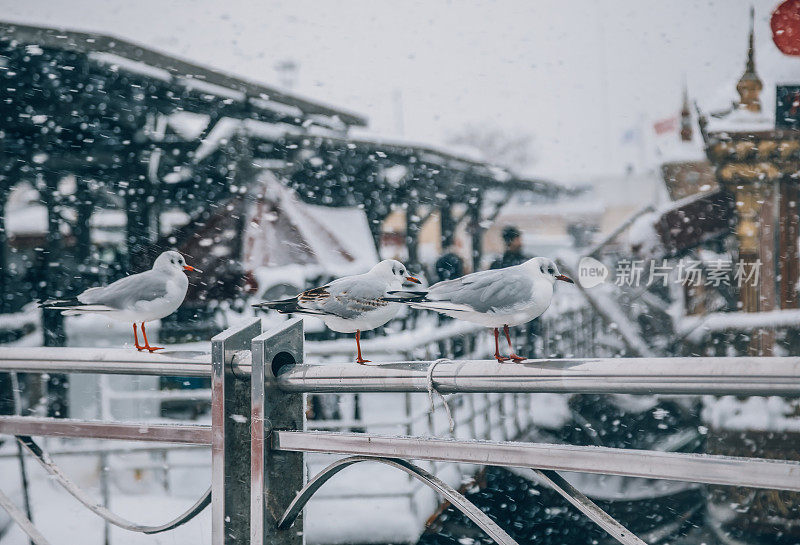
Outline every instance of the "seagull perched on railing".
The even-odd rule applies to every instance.
[[[297,314],[315,316],[321,319],[332,330],[344,333],[354,333],[357,345],[357,363],[363,364],[371,361],[363,359],[360,344],[360,336],[361,332],[382,326],[396,316],[400,309],[400,304],[385,300],[389,290],[399,290],[406,281],[421,284],[418,279],[409,275],[405,266],[397,260],[384,260],[377,264],[367,273],[339,278],[323,286],[307,290],[291,298],[254,304],[253,306],[260,309],[272,309],[284,314]]]
[[[165,251],[156,259],[151,270],[125,277],[106,286],[89,288],[74,298],[51,300],[41,303],[39,307],[62,310],[62,315],[100,314],[119,321],[132,322],[136,347],[138,351],[147,350],[152,352],[163,348],[150,346],[145,332],[145,322],[163,318],[173,313],[183,303],[188,287],[188,278],[184,271],[192,271],[203,272],[186,264],[182,255],[176,251]],[[139,346],[136,322],[140,322],[145,344]]]
[[[406,303],[415,308],[433,310],[451,317],[487,326],[493,328],[495,340],[495,357],[498,362],[508,361],[521,362],[525,357],[514,354],[509,332],[509,326],[519,325],[535,319],[545,312],[550,305],[556,280],[574,283],[571,279],[560,273],[555,263],[548,258],[537,257],[518,265],[500,269],[477,272],[455,279],[443,281],[432,285],[427,291],[407,292],[389,292],[388,300]],[[502,325],[511,352],[507,358],[499,355],[499,329]]]

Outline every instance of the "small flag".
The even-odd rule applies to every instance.
[[[653,126],[656,135],[660,135],[676,131],[678,126],[677,117],[674,116],[654,122]]]

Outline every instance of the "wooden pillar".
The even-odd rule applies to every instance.
[[[469,231],[471,235],[472,268],[473,272],[480,270],[482,254],[483,230],[481,222],[482,195],[477,194],[468,205],[469,223]]]
[[[776,266],[775,262],[776,192],[772,184],[762,183],[742,183],[736,186],[736,202],[738,216],[737,235],[739,243],[739,259],[746,275],[757,268],[758,280],[745,278],[740,279],[739,292],[742,312],[760,312],[776,309]],[[774,340],[774,331],[756,328],[752,333],[748,348],[748,355],[767,356],[772,355]]]
[[[453,243],[456,227],[456,223],[453,218],[452,213],[452,202],[448,200],[443,203],[439,210],[440,222],[440,232],[442,251],[444,251],[447,247]]]
[[[759,215],[759,241],[758,258],[761,264],[760,275],[758,286],[758,312],[765,312],[778,309],[776,287],[777,268],[776,264],[777,198],[777,185],[771,184],[761,190],[764,200]],[[775,329],[761,329],[754,332],[755,338],[751,344],[750,353],[761,356],[773,356],[775,337]]]
[[[91,255],[91,229],[90,225],[94,204],[85,179],[78,178],[76,185],[76,220],[73,234],[75,238],[75,246],[74,250],[75,256],[79,264],[85,264]]]
[[[59,257],[63,249],[62,240],[60,229],[61,221],[57,209],[58,203],[55,196],[58,188],[59,173],[48,171],[43,174],[44,178],[44,183],[40,191],[41,198],[45,204],[47,212],[47,228],[46,241],[42,264],[41,277],[44,282],[44,288],[40,296],[44,298],[57,298],[64,295],[61,288],[61,279]],[[45,310],[43,314],[43,333],[45,346],[64,346],[66,342],[62,315],[59,311]]]
[[[405,241],[408,253],[408,257],[406,261],[406,266],[412,270],[418,270],[419,260],[418,250],[419,244],[419,235],[421,227],[420,219],[418,213],[419,212],[417,202],[409,201],[406,206],[406,222]]]
[[[145,150],[140,150],[136,155],[134,166],[128,173],[129,181],[128,191],[125,198],[126,206],[126,242],[128,255],[127,260],[127,273],[134,273],[150,268],[152,259],[147,254],[148,248],[154,239],[153,226],[153,204],[147,198],[153,194],[147,171],[147,164],[144,160]]]
[[[798,189],[798,184],[793,178],[785,177],[780,181],[780,203],[779,222],[780,228],[779,249],[777,257],[780,277],[780,309],[791,309],[798,308],[798,282],[800,282],[800,255],[798,255],[798,245],[800,237],[800,219],[798,215],[798,200],[800,196]]]
[[[57,208],[59,204],[56,198],[60,176],[58,172],[47,171],[43,173],[44,183],[40,189],[40,197],[46,205],[48,227],[44,254],[42,275],[45,283],[43,298],[58,298],[64,295],[62,287],[65,286],[65,276],[62,272],[59,258],[63,251],[62,235],[60,231],[61,221]],[[48,417],[68,418],[67,395],[67,374],[50,374],[48,381]],[[44,346],[53,347],[65,346],[67,341],[64,326],[64,318],[59,310],[43,309],[42,320],[43,340]]]

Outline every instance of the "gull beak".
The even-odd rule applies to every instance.
[[[186,265],[182,268],[187,271],[192,271],[202,273],[202,271],[196,268],[189,265]]]
[[[558,280],[559,280],[572,284],[574,284],[574,281],[568,277],[562,274],[561,274],[554,277]]]
[[[420,280],[416,278],[411,276],[408,276],[404,278],[406,281],[411,282],[417,284],[421,284],[421,282]]]

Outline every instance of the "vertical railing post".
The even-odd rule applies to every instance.
[[[305,544],[302,513],[290,529],[281,530],[277,529],[277,523],[305,482],[304,453],[271,450],[269,441],[272,430],[305,430],[305,415],[302,394],[291,394],[282,392],[277,388],[276,375],[283,365],[303,364],[303,324],[300,318],[290,321],[278,329],[266,332],[252,340],[251,402],[251,525],[250,529],[251,545],[301,545]]]
[[[241,326],[231,328],[212,338],[212,545],[246,545],[250,538],[250,491],[249,486],[250,452],[247,447],[250,442],[250,386],[246,376],[238,377],[234,375],[232,363],[238,352],[250,350],[251,340],[262,332],[260,320],[256,318]]]

